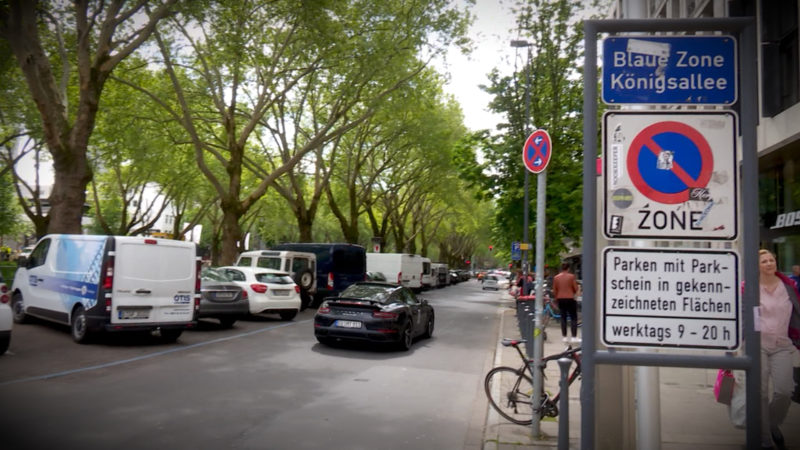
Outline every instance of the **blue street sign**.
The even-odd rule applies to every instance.
[[[653,104],[710,104],[731,105],[737,101],[737,65],[736,40],[730,36],[613,36],[603,40],[603,71],[602,94],[603,101],[608,104],[642,103]]]
[[[521,253],[520,242],[518,241],[514,241],[513,243],[512,241],[511,252],[511,258],[513,261],[517,261],[521,260]]]

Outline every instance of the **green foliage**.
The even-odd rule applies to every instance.
[[[492,234],[498,248],[510,248],[511,241],[522,240],[524,185],[524,167],[521,161],[522,145],[529,132],[536,128],[547,129],[553,143],[553,151],[547,172],[546,242],[545,249],[547,265],[556,266],[568,243],[579,246],[581,234],[582,169],[582,81],[578,65],[582,57],[582,28],[575,18],[581,3],[573,0],[531,0],[518,2],[516,9],[521,38],[531,43],[530,52],[520,48],[525,66],[511,77],[502,77],[496,70],[490,74],[490,83],[486,90],[495,97],[490,106],[493,111],[505,114],[508,121],[499,128],[505,133],[497,136],[482,135],[474,136],[472,145],[481,144],[488,163],[480,175],[473,171],[464,175],[473,182],[481,183],[488,196],[496,199],[496,212]],[[536,175],[530,174],[529,240],[533,243],[536,234]],[[526,118],[526,94],[530,96],[530,108]]]

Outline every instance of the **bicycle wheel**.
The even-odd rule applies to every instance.
[[[531,424],[532,416],[531,397],[533,393],[532,379],[522,370],[506,367],[496,367],[487,373],[485,380],[485,391],[491,405],[501,416],[516,424],[525,425]]]

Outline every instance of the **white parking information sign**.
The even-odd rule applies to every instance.
[[[610,347],[651,347],[735,350],[740,346],[740,289],[738,275],[738,255],[731,251],[671,249],[609,248],[604,249],[603,291],[603,342]]]

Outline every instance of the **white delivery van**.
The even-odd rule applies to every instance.
[[[195,326],[200,299],[200,258],[196,256],[196,245],[190,242],[141,237],[82,235],[48,235],[40,239],[29,257],[21,260],[12,285],[12,308],[15,322],[22,323],[30,316],[69,325],[74,341],[84,344],[95,331],[138,331],[159,330],[162,339],[169,342],[175,341],[185,329]]]
[[[311,303],[313,297],[317,292],[317,278],[316,257],[315,253],[284,250],[252,250],[240,254],[235,265],[240,266],[271,269],[289,274],[300,289],[301,303],[301,310],[305,310]]]
[[[386,277],[388,282],[398,284],[419,291],[422,287],[422,280],[424,272],[423,265],[423,259],[420,255],[397,253],[367,253],[367,271],[374,272],[382,272]]]
[[[448,265],[443,263],[433,263],[431,269],[434,276],[434,284],[437,288],[441,288],[450,284],[450,280],[449,271]]]
[[[421,283],[423,289],[429,289],[433,288],[435,284],[434,277],[432,270],[432,264],[430,259],[426,257],[422,257],[423,267],[423,273]]]

